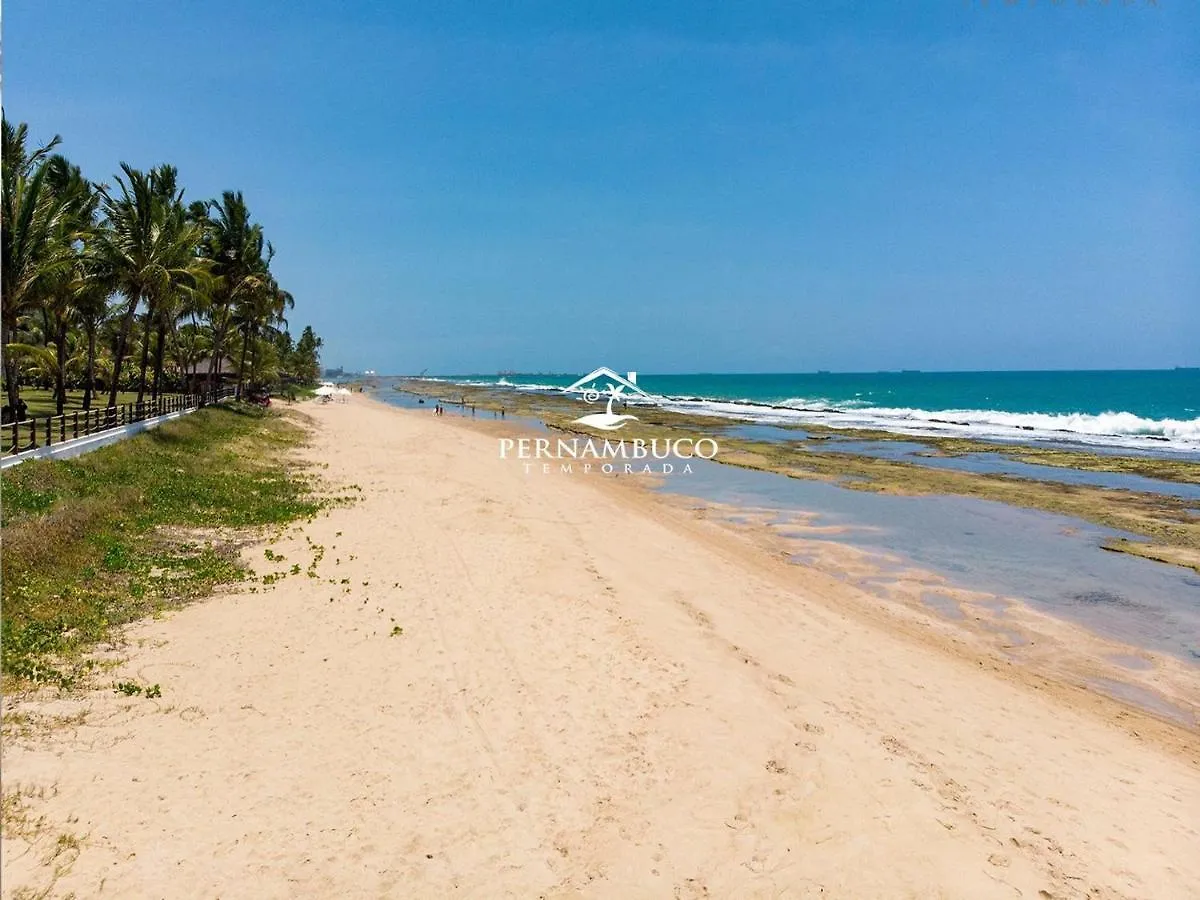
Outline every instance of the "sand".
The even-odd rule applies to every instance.
[[[3,894],[49,887],[49,897],[480,897],[1185,898],[1200,894],[1200,739],[1192,732],[1032,674],[889,610],[845,584],[792,564],[728,529],[613,478],[531,474],[497,454],[496,425],[389,408],[355,395],[348,404],[303,405],[314,427],[309,455],[331,482],[362,487],[360,501],[288,531],[271,549],[287,562],[267,564],[260,547],[247,551],[260,572],[307,566],[320,544],[319,578],[288,576],[264,593],[239,589],[129,629],[117,677],[162,685],[160,699],[127,698],[103,689],[72,700],[16,702],[6,710],[60,721],[5,742],[4,782],[42,824],[5,842]]]

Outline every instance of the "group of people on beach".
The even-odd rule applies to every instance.
[[[445,407],[440,403],[435,405],[434,411],[435,415],[440,416],[445,415]],[[493,410],[493,417],[499,416],[499,417],[503,418],[505,414],[505,410],[502,406],[498,411]],[[476,415],[476,407],[472,405],[470,407],[472,417]],[[463,405],[464,411],[467,407],[464,403]],[[418,402],[425,402],[422,400]]]
[[[472,416],[476,416],[476,407],[473,405],[468,406],[464,396],[459,404],[463,409],[465,415],[465,410],[469,408]],[[441,416],[445,415],[446,410],[444,405],[439,401],[434,408],[434,415]],[[505,418],[505,410],[503,406],[497,410],[493,410],[493,417]],[[420,397],[417,404],[425,404],[425,399]]]

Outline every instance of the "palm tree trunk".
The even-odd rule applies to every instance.
[[[82,408],[86,411],[91,409],[92,398],[94,390],[94,371],[95,359],[96,323],[92,322],[87,327],[88,346],[87,354],[85,384]]]
[[[65,317],[56,327],[56,356],[55,389],[56,409],[57,415],[63,415],[65,410],[66,393],[65,376],[65,368],[67,356],[67,350],[66,346],[68,330],[68,323]]]
[[[251,353],[250,384],[252,386],[257,384],[258,363],[258,342],[257,330],[256,329],[251,342]]]
[[[243,333],[243,342],[238,372],[237,392],[236,396],[240,399],[242,395],[242,391],[246,357],[247,353],[249,338],[248,327]]]
[[[3,359],[3,371],[9,408],[15,413],[16,406],[19,399],[19,386],[17,382],[17,366],[8,349],[11,339],[11,331],[10,324],[6,321],[0,324],[0,345],[2,345]]]
[[[110,389],[108,407],[115,407],[119,386],[121,371],[129,334],[133,326],[135,313],[141,297],[135,296],[131,301],[123,317],[116,344],[112,378]]]
[[[214,323],[213,330],[213,339],[209,367],[207,389],[210,393],[216,390],[216,377],[220,359],[223,353],[224,333],[224,329],[217,327]]]
[[[165,322],[160,321],[158,325],[155,355],[152,393],[152,397],[156,402],[159,395],[164,362],[165,335],[166,329]]]
[[[146,386],[146,375],[149,363],[149,354],[151,331],[155,310],[152,300],[148,305],[143,332],[142,353],[141,351],[139,384],[137,398],[138,405],[143,402]]]

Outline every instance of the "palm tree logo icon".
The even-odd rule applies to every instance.
[[[582,395],[585,402],[593,403],[607,395],[608,399],[605,412],[589,414],[574,420],[574,423],[601,430],[614,431],[621,428],[630,421],[638,420],[636,416],[625,414],[615,414],[613,410],[614,400],[629,398],[641,403],[654,402],[654,398],[637,385],[637,372],[630,372],[624,376],[603,365],[563,389],[565,393]],[[595,387],[602,380],[605,386],[602,390]]]
[[[619,386],[609,383],[605,393],[609,394],[605,413],[589,414],[573,420],[574,423],[601,430],[612,431],[622,428],[629,421],[635,421],[638,417],[627,414],[613,414],[613,402],[622,395],[624,385]],[[583,393],[584,399],[588,402],[596,402],[603,394],[598,390],[588,390]]]

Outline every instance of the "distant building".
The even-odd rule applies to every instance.
[[[198,392],[229,383],[237,382],[237,366],[227,357],[221,357],[218,361],[211,384],[210,381],[210,369],[212,365],[212,357],[204,357],[197,362],[187,377],[188,388],[189,392]]]
[[[325,368],[324,373],[325,377],[330,378],[335,378],[342,377],[344,373],[343,367],[338,367],[336,368]]]

